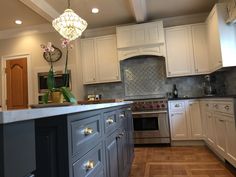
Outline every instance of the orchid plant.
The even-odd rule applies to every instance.
[[[66,48],[66,59],[64,73],[66,76],[66,80],[65,85],[68,85],[69,80],[68,75],[68,70],[67,66],[68,68],[68,63],[69,49],[73,49],[73,46],[70,42],[70,40],[63,38],[61,40],[61,46],[62,48]]]
[[[50,69],[48,73],[47,82],[48,90],[43,97],[43,103],[48,103],[48,98],[51,92],[58,91],[60,91],[63,95],[67,102],[76,103],[76,99],[69,89],[66,86],[68,85],[69,79],[67,66],[68,64],[68,55],[70,47],[72,50],[73,46],[70,43],[70,41],[66,39],[62,39],[62,43],[61,44],[62,48],[66,48],[66,61],[65,65],[64,74],[66,75],[65,80],[65,84],[64,86],[59,88],[55,88],[55,80],[54,73],[53,62],[51,58],[51,55],[54,50],[54,49],[51,42],[48,42],[47,45],[42,44],[40,45],[44,52],[48,53],[50,57],[49,56],[50,65]]]

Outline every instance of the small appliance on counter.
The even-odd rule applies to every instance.
[[[206,96],[212,96],[216,95],[215,79],[215,77],[209,75],[205,75],[207,76],[204,76],[204,84],[203,82],[204,94]]]
[[[87,100],[90,101],[101,100],[101,95],[99,94],[88,94],[87,96]]]

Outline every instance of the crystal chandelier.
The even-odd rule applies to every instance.
[[[71,8],[70,10],[70,0],[68,0],[68,9],[65,10],[63,14],[62,14],[57,18],[52,21],[52,25],[55,29],[55,30],[59,32],[62,36],[70,41],[74,40],[82,35],[82,32],[86,29],[87,25],[87,22],[76,14]]]

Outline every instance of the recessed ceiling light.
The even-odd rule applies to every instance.
[[[99,9],[97,8],[92,8],[92,13],[93,13],[95,14],[99,12]]]
[[[20,20],[15,20],[15,24],[20,25],[22,24],[22,21]]]

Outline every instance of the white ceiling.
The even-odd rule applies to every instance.
[[[1,0],[0,3],[0,31],[15,28],[17,28],[29,26],[40,24],[47,23],[47,20],[46,20],[36,13],[22,3],[18,0]],[[16,19],[19,19],[23,21],[23,24],[19,26],[16,25],[15,22]]]
[[[134,22],[137,17],[136,11],[147,14],[140,14],[145,16],[149,20],[150,20],[168,17],[188,15],[198,13],[209,12],[210,10],[217,1],[218,0],[71,0],[71,8],[78,14],[87,21],[89,25],[88,28],[93,28],[117,25]],[[67,0],[1,0],[0,9],[0,31],[19,27],[14,24],[15,19],[23,19],[23,27],[42,24],[47,23],[54,18],[55,14],[61,14],[67,6]],[[91,13],[91,8],[96,7],[100,9],[100,14],[95,15]],[[142,3],[141,9],[146,9],[143,11],[137,8],[137,4],[139,6],[141,1],[145,3],[144,7]],[[48,7],[52,8],[54,13],[47,11]],[[45,3],[47,4],[47,8],[45,7]],[[41,2],[44,2],[40,5],[39,5]],[[134,10],[135,7],[137,11]],[[38,6],[35,8],[37,4]]]

